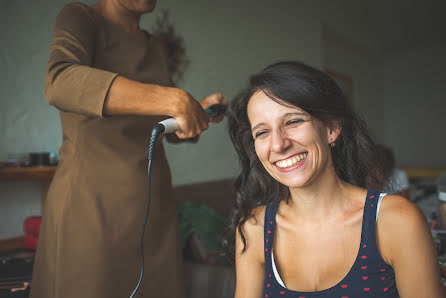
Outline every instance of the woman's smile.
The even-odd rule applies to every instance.
[[[304,152],[304,153],[297,154],[288,158],[279,160],[275,162],[272,163],[279,171],[284,172],[289,172],[297,169],[301,167],[306,160],[307,156],[308,156],[308,152]]]

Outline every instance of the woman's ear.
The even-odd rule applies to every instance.
[[[342,131],[341,123],[337,120],[331,120],[326,123],[327,136],[327,140],[328,144],[330,144],[335,143]]]

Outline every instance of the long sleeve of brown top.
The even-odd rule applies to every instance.
[[[46,70],[45,83],[45,95],[49,103],[62,111],[102,117],[104,102],[108,91],[114,79],[119,74],[92,67],[97,39],[97,28],[94,23],[94,19],[89,14],[89,12],[82,11],[83,7],[79,6],[70,7],[66,6],[59,14],[56,19],[52,45],[50,47],[50,55]]]

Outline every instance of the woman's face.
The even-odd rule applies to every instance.
[[[302,187],[308,185],[326,169],[331,162],[331,154],[329,145],[338,135],[324,125],[320,120],[316,119],[297,107],[284,106],[271,99],[262,91],[258,91],[251,98],[248,104],[247,111],[255,146],[257,156],[270,175],[279,182],[289,187]]]

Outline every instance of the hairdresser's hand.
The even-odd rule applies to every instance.
[[[220,93],[216,93],[209,95],[200,101],[200,104],[203,108],[204,109],[208,108],[213,105],[217,104],[221,104],[225,105],[227,103],[227,99]],[[210,119],[210,122],[215,123],[221,122],[224,117],[224,115],[220,115],[218,116]]]
[[[188,139],[193,138],[199,135],[204,131],[208,129],[209,117],[200,105],[198,101],[193,98],[187,91],[181,89],[175,88],[171,88],[171,96],[175,97],[174,101],[175,103],[175,111],[172,116],[176,119],[180,128],[180,131],[176,131],[176,135],[181,139]]]

